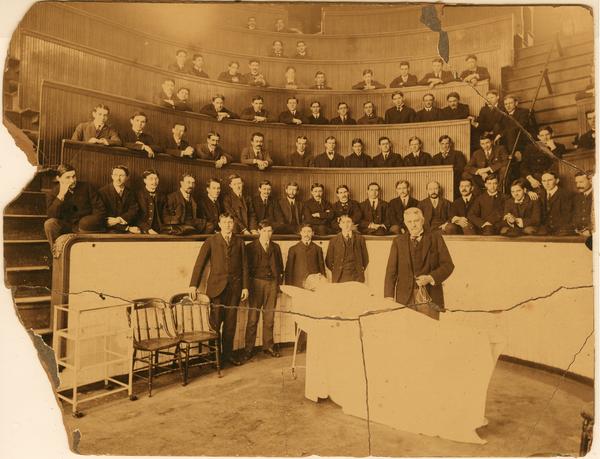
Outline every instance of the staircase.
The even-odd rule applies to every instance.
[[[548,75],[553,91],[552,95],[548,92],[548,88],[543,83],[534,109],[538,125],[550,125],[554,131],[554,136],[557,141],[566,145],[567,149],[573,148],[572,141],[578,133],[578,122],[575,95],[587,88],[593,78],[594,60],[594,46],[593,37],[589,34],[583,34],[559,38],[562,56],[555,46],[550,58]],[[515,65],[506,71],[503,77],[505,92],[516,94],[520,100],[520,106],[530,109],[552,42],[547,42],[535,46],[515,50]]]

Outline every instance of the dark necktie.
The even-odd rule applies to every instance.
[[[298,224],[297,211],[295,204],[295,201],[292,201],[290,205],[291,209],[292,221],[292,223],[297,225]]]
[[[411,236],[411,241],[414,247],[416,248],[418,246],[419,242],[418,237]]]

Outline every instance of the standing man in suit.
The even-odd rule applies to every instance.
[[[419,85],[428,85],[430,89],[441,84],[445,84],[456,80],[453,75],[450,71],[443,70],[443,60],[440,58],[436,58],[432,60],[432,71],[428,73],[419,81]]]
[[[75,168],[68,164],[60,164],[56,171],[56,179],[58,183],[46,194],[47,218],[44,223],[44,230],[51,249],[53,248],[54,242],[60,235],[70,233],[81,233],[104,232],[106,211],[103,203],[96,192],[89,184],[77,180]]]
[[[220,94],[216,95],[211,97],[211,103],[204,106],[200,109],[200,114],[206,115],[219,121],[230,119],[237,119],[239,116],[224,106],[225,97]]]
[[[183,137],[187,129],[185,125],[181,122],[175,122],[171,130],[172,134],[164,142],[164,151],[170,155],[179,158],[186,158],[191,159],[195,157],[195,153],[194,149]]]
[[[159,234],[161,231],[162,221],[162,217],[166,203],[166,195],[158,190],[159,180],[159,175],[157,171],[153,169],[147,169],[142,174],[144,187],[137,192],[137,199],[139,210],[137,221],[137,225],[143,234]]]
[[[320,102],[316,101],[312,101],[310,105],[310,113],[307,117],[308,121],[308,124],[319,125],[325,125],[329,124],[329,120],[321,114],[321,107]]]
[[[219,216],[224,210],[220,199],[221,191],[221,182],[216,178],[209,178],[206,183],[206,196],[202,195],[198,203],[202,214],[206,219],[208,224],[212,224],[214,231],[219,232]]]
[[[244,109],[241,114],[241,119],[247,121],[258,123],[269,122],[269,113],[264,107],[264,100],[262,96],[254,96],[252,99],[252,105]]]
[[[438,121],[442,120],[442,111],[438,108],[434,106],[435,98],[433,94],[428,93],[423,96],[422,101],[423,108],[416,112],[414,122],[427,122]]]
[[[355,84],[352,87],[353,90],[365,90],[382,89],[386,87],[385,85],[375,80],[374,79],[374,75],[373,70],[369,69],[365,69],[362,73],[362,81]]]
[[[273,231],[278,232],[279,226],[282,220],[281,212],[278,201],[273,198],[272,193],[272,183],[268,180],[262,180],[258,186],[258,194],[252,197],[252,202],[257,222],[268,220]]]
[[[347,185],[339,185],[336,189],[336,193],[338,200],[333,204],[334,216],[332,223],[332,229],[336,234],[340,229],[340,218],[345,215],[350,217],[352,221],[352,229],[356,231],[360,222],[362,219],[362,215],[359,203],[356,201],[350,198],[350,192]]]
[[[175,107],[174,95],[175,91],[175,84],[174,80],[170,79],[165,79],[161,86],[161,90],[154,98],[153,103],[165,108],[170,108],[174,109]]]
[[[260,71],[260,61],[256,59],[251,59],[248,64],[249,72],[242,77],[242,83],[247,85],[264,88],[269,86],[266,79]]]
[[[140,234],[140,229],[134,223],[138,215],[139,207],[134,193],[126,184],[129,178],[129,170],[126,166],[118,165],[113,167],[111,176],[112,182],[99,190],[98,194],[103,203],[106,210],[106,222],[107,232],[112,233],[127,233]]]
[[[204,70],[204,60],[202,54],[194,54],[192,60],[192,66],[189,72],[191,75],[202,78],[209,78],[209,76]]]
[[[508,159],[505,147],[501,145],[493,145],[493,137],[489,134],[485,134],[480,137],[479,143],[481,148],[473,153],[467,165],[464,170],[463,176],[470,179],[479,189],[483,189],[485,178],[491,174],[502,177],[506,168]]]
[[[572,225],[576,233],[582,236],[591,237],[594,227],[594,220],[593,189],[592,184],[593,174],[590,172],[577,171],[575,175],[575,182],[577,193],[573,198]]]
[[[446,96],[447,102],[447,106],[442,109],[442,120],[451,120],[470,119],[474,120],[474,117],[470,116],[470,109],[468,105],[460,102],[460,95],[456,92],[451,92]]]
[[[298,110],[298,99],[295,97],[289,97],[287,100],[287,110],[281,113],[279,117],[279,122],[281,123],[298,125],[302,124],[306,124],[308,121],[304,115]]]
[[[490,75],[486,67],[478,66],[477,57],[472,54],[467,56],[465,60],[467,66],[465,70],[460,74],[460,80],[465,82],[474,86],[480,81],[490,79]]]
[[[363,152],[364,145],[361,138],[354,138],[352,141],[352,153],[344,158],[344,166],[352,168],[364,168],[372,166],[372,160],[370,156]]]
[[[234,161],[233,156],[225,152],[219,144],[220,136],[217,132],[211,131],[207,134],[207,138],[205,143],[197,145],[196,150],[200,158],[201,159],[213,161],[215,162],[215,168],[219,169],[226,165],[231,163]]]
[[[449,211],[451,206],[451,202],[441,196],[441,188],[439,183],[435,181],[430,181],[426,187],[428,197],[419,202],[418,207],[423,212],[424,222],[424,226],[427,231],[435,231],[444,230],[449,221]]]
[[[511,185],[511,191],[512,199],[506,199],[504,208],[503,223],[499,233],[506,236],[513,237],[524,235],[531,235],[536,234],[541,220],[541,212],[539,200],[532,201],[527,194],[527,182],[523,179],[517,179]]]
[[[307,146],[308,140],[306,136],[301,135],[296,138],[296,151],[289,155],[287,159],[287,166],[296,167],[310,167],[314,166],[314,159],[312,155],[307,152]]]
[[[367,101],[363,103],[363,109],[364,115],[356,121],[358,125],[373,124],[384,124],[386,120],[376,115],[374,105],[372,101]]]
[[[419,289],[425,288],[433,303],[443,310],[444,306],[443,283],[453,272],[454,266],[449,252],[441,234],[437,232],[426,232],[423,227],[424,219],[421,210],[417,208],[410,208],[405,211],[404,216],[408,232],[400,235],[393,240],[387,266],[384,287],[384,296],[435,319],[439,319],[439,309],[433,309],[427,304],[415,304],[419,295]]]
[[[356,120],[349,116],[349,105],[345,102],[339,102],[337,108],[338,116],[330,120],[330,124],[335,125],[356,125]]]
[[[404,166],[409,167],[417,167],[428,166],[432,165],[433,160],[431,154],[427,152],[422,151],[422,142],[420,138],[416,136],[414,136],[409,139],[409,153],[403,158]]]
[[[547,171],[541,176],[543,188],[541,195],[542,223],[537,234],[542,235],[556,235],[561,236],[573,234],[572,219],[573,202],[571,194],[566,190],[558,186],[559,182],[558,173],[551,171]]]
[[[392,234],[400,234],[406,232],[406,228],[404,222],[404,211],[411,207],[417,207],[419,202],[410,195],[410,183],[406,180],[400,180],[395,183],[395,188],[397,196],[390,201],[388,208],[386,226]]]
[[[311,225],[316,235],[326,235],[331,234],[332,222],[334,219],[334,213],[332,205],[327,200],[323,199],[324,186],[319,183],[313,183],[311,186],[311,198],[304,202],[303,207],[303,222]]]
[[[269,153],[264,148],[264,135],[258,131],[251,134],[251,147],[245,147],[241,153],[241,164],[254,165],[262,171],[273,165],[273,161]]]
[[[415,111],[411,108],[405,105],[404,100],[404,94],[399,91],[392,93],[393,107],[389,108],[385,113],[385,124],[396,124],[411,123],[415,121]]]
[[[326,276],[323,252],[321,247],[312,241],[313,235],[313,230],[310,224],[304,222],[300,229],[300,241],[289,249],[285,270],[285,284],[295,286],[300,288],[304,288],[304,283],[307,277],[312,274],[319,274]]]
[[[367,191],[367,199],[360,203],[360,207],[362,218],[359,224],[359,229],[362,234],[382,236],[387,234],[388,230],[386,226],[388,204],[386,201],[379,199],[380,187],[377,182],[372,182],[368,184]]]
[[[141,112],[135,112],[130,119],[131,129],[126,131],[122,137],[124,147],[139,152],[145,152],[149,158],[153,158],[163,150],[159,145],[155,143],[153,137],[144,131],[147,121],[147,117],[145,113]]]
[[[303,209],[303,204],[297,197],[299,187],[297,183],[293,181],[286,184],[284,192],[285,195],[279,199],[279,208],[281,212],[282,221],[279,230],[282,234],[297,234],[299,228],[302,221]]]
[[[243,193],[244,184],[242,178],[236,174],[231,174],[228,178],[229,192],[224,196],[223,203],[224,210],[233,217],[235,225],[233,231],[237,234],[247,235],[258,234],[257,229],[257,223],[255,214],[251,199]]]
[[[210,261],[210,267],[205,294],[210,298],[210,323],[212,328],[219,333],[222,341],[222,355],[221,360],[237,366],[241,364],[239,360],[233,357],[232,353],[237,321],[238,307],[241,302],[247,300],[249,295],[249,281],[248,268],[245,245],[242,238],[233,233],[234,221],[233,217],[227,213],[222,213],[219,218],[220,232],[209,237],[203,244],[195,263],[190,282],[189,293],[193,301],[197,298],[197,292],[206,266]]]
[[[452,139],[447,135],[442,135],[439,139],[439,143],[440,149],[439,153],[435,154],[432,159],[432,165],[451,165],[453,169],[454,197],[458,195],[458,185],[463,174],[466,163],[466,158],[462,152],[454,149],[454,145]]]
[[[170,63],[168,66],[168,70],[173,72],[182,73],[189,73],[189,65],[187,61],[188,54],[186,50],[180,49],[176,51],[175,62]]]
[[[121,140],[116,130],[107,124],[110,111],[107,105],[101,104],[97,104],[92,111],[92,121],[85,122],[78,124],[70,140],[109,146],[121,146]]]
[[[283,280],[284,266],[280,246],[271,240],[273,232],[272,224],[267,220],[262,220],[258,223],[259,237],[246,246],[250,284],[250,305],[246,327],[244,361],[248,361],[253,357],[259,316],[262,308],[263,325],[262,332],[263,352],[272,357],[280,357],[279,352],[274,348],[273,331],[276,305],[279,288]]]
[[[195,185],[195,179],[191,174],[185,173],[181,175],[180,184],[180,189],[168,195],[166,205],[163,211],[164,232],[171,235],[182,236],[192,234],[209,234],[214,232],[214,228],[204,219],[193,196]]]
[[[353,221],[348,215],[344,215],[340,219],[339,223],[341,232],[331,239],[329,243],[325,260],[325,264],[332,273],[332,283],[353,282],[365,282],[365,276],[364,272],[368,266],[369,258],[364,237],[358,233],[353,231]]]
[[[469,221],[473,224],[482,235],[493,235],[498,234],[503,222],[505,198],[498,190],[499,181],[496,175],[492,173],[486,176],[485,181],[485,185],[486,191],[478,195],[469,211],[467,216]]]
[[[380,152],[377,156],[374,157],[371,163],[371,167],[401,167],[404,165],[404,161],[400,155],[396,154],[392,151],[392,145],[390,140],[387,136],[383,136],[378,139],[378,143]]]
[[[410,65],[408,61],[401,61],[399,65],[400,71],[400,75],[393,80],[390,84],[389,88],[402,88],[414,86],[418,86],[418,80],[416,76],[409,73]]]
[[[309,89],[322,90],[331,90],[332,88],[327,85],[325,73],[321,71],[317,71],[315,74],[314,78],[315,84],[309,87]]]
[[[449,222],[444,228],[443,233],[457,235],[455,234],[473,235],[477,234],[473,225],[468,219],[468,213],[474,202],[475,198],[473,195],[473,185],[470,179],[464,178],[459,181],[459,192],[460,196],[456,198],[450,207],[449,214]]]
[[[336,139],[332,136],[328,136],[325,141],[325,152],[315,157],[314,161],[313,163],[314,167],[321,167],[325,168],[334,167],[344,167],[344,158],[336,152]]]

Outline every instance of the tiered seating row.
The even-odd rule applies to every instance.
[[[22,107],[39,107],[41,80],[61,81],[66,83],[152,102],[153,95],[159,92],[163,79],[170,78],[175,80],[177,87],[188,87],[191,93],[190,102],[193,110],[197,111],[216,94],[225,94],[226,106],[238,114],[251,103],[251,98],[259,93],[265,100],[265,106],[275,117],[285,109],[288,96],[296,96],[299,100],[301,109],[307,109],[314,99],[321,103],[323,115],[330,119],[337,116],[337,104],[341,101],[348,103],[356,118],[362,116],[362,103],[371,99],[381,116],[391,104],[391,95],[395,90],[389,89],[366,92],[348,90],[344,91],[291,90],[272,88],[259,89],[248,86],[198,78],[193,76],[176,73],[116,57],[102,51],[68,42],[35,32],[22,30],[21,41],[23,59],[20,70],[21,85],[20,102]],[[445,106],[447,94],[453,91],[459,92],[463,103],[468,104],[475,117],[486,101],[476,92],[485,94],[489,87],[488,82],[480,82],[475,89],[464,83],[454,83],[435,88],[419,87],[406,88],[404,92],[407,104],[416,110],[420,109],[423,95],[430,92],[435,96],[439,107]]]
[[[468,120],[450,121],[401,125],[361,126],[301,126],[297,127],[278,124],[262,125],[240,121],[219,122],[206,116],[187,112],[177,112],[136,100],[59,83],[45,81],[42,86],[40,129],[40,151],[42,164],[55,164],[59,161],[61,139],[70,138],[77,123],[88,120],[90,111],[98,102],[107,103],[111,111],[111,122],[120,133],[130,129],[129,117],[137,110],[143,110],[148,116],[147,131],[157,139],[169,136],[174,120],[184,121],[188,128],[187,137],[191,143],[204,142],[208,131],[217,131],[221,136],[221,146],[238,158],[242,148],[249,146],[251,133],[259,131],[265,135],[265,147],[271,154],[276,164],[285,164],[285,157],[295,150],[295,143],[297,135],[306,135],[313,151],[318,154],[324,150],[323,144],[327,136],[334,135],[338,141],[338,153],[345,155],[351,153],[351,139],[361,137],[365,144],[365,151],[371,155],[377,154],[378,137],[389,136],[397,153],[407,153],[409,137],[417,135],[422,139],[425,151],[437,153],[439,136],[446,134],[455,140],[456,148],[462,151],[469,157],[470,125]]]

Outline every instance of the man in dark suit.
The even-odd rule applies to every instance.
[[[460,74],[460,80],[465,82],[474,86],[480,81],[490,79],[490,75],[486,67],[478,66],[477,57],[472,54],[467,56],[465,60],[467,65],[466,69]]]
[[[180,49],[176,51],[176,60],[168,65],[168,70],[173,72],[182,73],[189,73],[189,64],[187,60],[188,54],[186,50]]]
[[[180,184],[180,189],[168,195],[166,204],[163,210],[163,232],[171,235],[182,236],[192,234],[209,234],[215,231],[212,225],[208,224],[203,217],[193,196],[195,185],[195,178],[189,174],[185,173],[181,175]]]
[[[403,160],[401,156],[392,152],[392,147],[390,139],[385,136],[383,136],[378,139],[378,143],[380,152],[378,155],[374,157],[371,163],[371,167],[401,167],[404,165]]]
[[[211,103],[206,105],[201,108],[199,113],[209,116],[216,119],[218,121],[222,121],[228,119],[237,119],[239,116],[224,106],[225,96],[218,94],[211,97]]]
[[[269,220],[262,220],[258,223],[259,237],[246,246],[250,284],[250,302],[246,327],[244,360],[248,361],[253,357],[256,340],[257,327],[261,309],[263,318],[262,337],[262,349],[264,353],[272,357],[280,357],[279,352],[274,349],[273,330],[278,291],[283,280],[284,266],[280,246],[271,240],[274,228]]]
[[[289,248],[285,270],[285,284],[295,286],[300,288],[304,288],[304,283],[307,277],[312,274],[319,274],[326,276],[323,252],[320,246],[312,242],[313,234],[313,230],[310,224],[304,223],[300,229],[300,241]]]
[[[538,131],[538,136],[539,141],[535,144],[529,143],[523,152],[522,159],[520,166],[520,176],[527,180],[529,189],[536,191],[540,190],[541,186],[541,175],[547,170],[553,170],[558,172],[558,160],[556,158],[561,158],[566,151],[565,145],[555,142],[553,138],[553,129],[549,126],[543,126]],[[549,150],[555,158],[543,151],[542,148]]]
[[[201,196],[198,203],[202,214],[206,218],[207,224],[211,223],[215,231],[219,231],[219,216],[224,210],[221,200],[221,182],[216,178],[209,178],[206,183],[206,195]]]
[[[501,145],[493,145],[493,140],[491,134],[485,134],[480,137],[480,149],[474,152],[464,170],[463,176],[470,179],[480,189],[484,189],[484,181],[487,176],[493,173],[498,177],[503,177],[508,162],[506,149]]]
[[[85,122],[78,124],[70,140],[109,146],[121,146],[121,140],[116,130],[107,124],[110,109],[105,104],[97,104],[92,111],[92,121]]]
[[[136,224],[143,234],[159,234],[161,231],[163,213],[166,202],[166,195],[158,190],[159,180],[159,175],[157,171],[153,169],[147,169],[142,174],[144,187],[137,192],[137,200],[139,208],[138,218]]]
[[[432,157],[430,153],[422,151],[422,142],[420,138],[416,136],[414,136],[409,139],[409,153],[403,157],[404,166],[409,167],[417,167],[428,166],[432,165]]]
[[[314,166],[314,159],[312,155],[307,152],[307,145],[308,141],[307,136],[301,135],[296,138],[296,151],[288,156],[286,165],[293,167],[310,167]]]
[[[191,75],[202,78],[209,78],[209,76],[204,70],[204,60],[202,54],[194,54],[192,60],[192,66],[189,72]]]
[[[364,168],[372,166],[372,160],[370,156],[363,152],[364,145],[361,138],[354,138],[352,141],[352,153],[344,158],[344,166],[352,168]]]
[[[363,103],[363,107],[364,115],[356,121],[358,125],[375,124],[384,124],[386,120],[376,115],[374,105],[372,101],[367,101]]]
[[[446,96],[447,102],[447,106],[442,109],[442,120],[448,120],[473,119],[475,118],[470,116],[470,109],[468,105],[460,102],[460,95],[456,92],[451,92]]]
[[[337,110],[338,116],[330,120],[329,124],[336,125],[357,125],[356,120],[349,116],[349,105],[345,102],[339,102]]]
[[[449,220],[449,213],[451,205],[451,202],[441,196],[441,188],[439,183],[435,181],[430,181],[426,187],[428,197],[418,202],[418,208],[422,211],[424,219],[424,226],[427,231],[437,231],[444,230]]]
[[[470,179],[464,178],[459,181],[459,192],[460,196],[454,200],[449,210],[449,221],[442,232],[445,234],[454,234],[475,235],[476,231],[473,225],[468,219],[468,213],[474,202],[475,198],[473,194],[473,185]]]
[[[577,193],[573,196],[572,219],[572,226],[577,234],[588,237],[591,236],[594,228],[593,213],[594,206],[593,199],[593,189],[592,184],[593,174],[590,172],[579,171],[575,173],[575,182]]]
[[[279,199],[279,208],[281,212],[281,224],[278,230],[283,234],[296,234],[302,221],[303,211],[303,203],[297,198],[299,187],[297,183],[293,181],[286,184],[284,192],[285,195]]]
[[[446,245],[440,232],[426,232],[423,228],[424,217],[419,209],[410,208],[405,211],[404,220],[407,226],[408,232],[400,235],[393,240],[387,266],[384,287],[384,296],[427,315],[435,319],[439,319],[439,309],[444,309],[443,283],[452,273],[455,268]],[[432,301],[438,308],[433,308],[426,304],[416,304],[422,288],[426,290]]]
[[[272,183],[268,180],[261,180],[258,186],[258,194],[252,197],[252,204],[257,222],[268,220],[273,231],[278,232],[279,226],[283,220],[278,202],[272,195]]]
[[[359,229],[362,234],[382,236],[387,234],[388,230],[386,226],[388,204],[386,201],[379,199],[380,187],[377,182],[372,182],[368,184],[367,191],[367,199],[360,203],[360,207],[362,218],[359,224]]]
[[[260,61],[256,59],[251,59],[248,64],[249,72],[242,77],[242,83],[248,85],[256,87],[269,87],[265,77],[260,70]]]
[[[362,213],[358,202],[350,198],[350,192],[347,185],[339,185],[336,189],[336,193],[338,200],[333,204],[334,218],[332,221],[332,229],[336,234],[340,229],[340,225],[339,223],[342,216],[346,215],[350,217],[352,221],[352,229],[357,230],[359,224],[362,219]]]
[[[352,87],[353,90],[365,90],[382,89],[386,87],[385,85],[375,80],[374,79],[374,75],[373,70],[369,69],[365,69],[362,73],[362,81],[355,84]]]
[[[163,143],[163,148],[166,153],[177,158],[186,158],[191,159],[195,157],[195,153],[194,149],[183,137],[187,129],[185,125],[181,122],[175,122],[172,128],[172,135],[167,138]]]
[[[108,233],[129,233],[138,234],[142,231],[135,224],[139,209],[134,192],[126,185],[129,178],[129,170],[126,166],[118,165],[113,168],[111,177],[112,183],[106,185],[99,190],[98,194],[103,203],[106,210],[106,225]]]
[[[358,233],[353,231],[353,221],[347,214],[341,217],[339,222],[341,231],[334,237],[330,240],[325,259],[325,263],[332,274],[332,283],[353,282],[365,282],[365,271],[369,262],[369,257],[364,237]]]
[[[46,194],[47,214],[48,219],[44,223],[44,230],[51,249],[53,248],[54,242],[60,235],[68,233],[79,233],[104,232],[106,211],[103,203],[94,189],[87,183],[78,181],[74,167],[68,164],[60,164],[56,171],[56,179],[58,183]]]
[[[487,134],[491,134],[494,141],[500,138],[501,127],[503,120],[503,115],[500,107],[498,103],[499,99],[499,91],[491,89],[486,94],[486,98],[487,102],[480,110],[478,117],[472,123],[473,127],[477,129],[477,138],[482,135]]]
[[[478,195],[468,212],[467,218],[477,229],[477,231],[483,235],[493,235],[498,234],[502,224],[504,214],[505,196],[498,191],[498,185],[499,181],[496,175],[492,173],[486,176],[485,181],[485,185],[486,191]]]
[[[177,90],[174,100],[174,109],[182,111],[192,111],[191,105],[189,101],[190,92],[189,88],[182,87]]]
[[[273,161],[269,153],[264,148],[264,135],[258,131],[251,134],[251,147],[246,147],[242,150],[240,158],[241,163],[251,166],[255,166],[262,171],[273,165]]]
[[[311,198],[304,202],[303,207],[303,222],[310,224],[314,232],[318,235],[327,235],[332,233],[332,222],[334,218],[334,213],[332,205],[327,200],[323,199],[324,186],[319,183],[313,183],[311,186]]]
[[[241,302],[247,300],[249,295],[249,279],[246,249],[243,239],[233,233],[234,220],[230,214],[224,213],[219,216],[220,232],[209,237],[203,244],[195,263],[190,282],[189,293],[194,301],[197,297],[197,290],[201,282],[206,265],[210,262],[210,272],[207,279],[205,295],[210,299],[210,323],[212,328],[219,333],[222,341],[222,361],[237,365],[242,363],[233,357],[232,353],[237,321],[238,307]]]
[[[531,235],[536,234],[541,221],[541,212],[539,200],[532,201],[527,194],[527,182],[523,179],[516,179],[511,185],[511,191],[512,199],[506,199],[504,209],[503,222],[500,230],[500,234],[505,236],[514,237],[522,235]]]
[[[389,88],[402,88],[414,86],[418,86],[418,81],[417,77],[409,72],[410,65],[408,61],[401,61],[399,65],[400,71],[400,75],[393,80],[390,84]]]
[[[344,167],[344,158],[336,152],[336,139],[332,136],[328,136],[325,141],[325,152],[316,156],[313,163],[314,167],[321,167],[325,168],[336,167]]]
[[[314,78],[315,84],[309,87],[309,89],[322,90],[331,90],[332,88],[327,85],[325,73],[321,71],[317,71],[315,74]]]
[[[453,169],[454,197],[458,195],[458,185],[463,174],[466,163],[466,158],[462,152],[454,149],[454,145],[452,139],[447,135],[442,135],[439,139],[440,151],[432,157],[432,165],[451,165]]]
[[[418,201],[410,195],[410,183],[406,180],[400,180],[395,183],[395,188],[397,196],[391,200],[388,207],[386,225],[390,232],[394,234],[400,234],[406,232],[406,228],[404,224],[404,211],[409,208],[418,206]]]
[[[428,93],[423,96],[422,100],[423,108],[416,112],[414,122],[427,122],[438,121],[442,120],[442,111],[438,108],[434,106],[435,98],[433,94]]]
[[[241,119],[247,121],[258,123],[269,122],[269,112],[264,109],[264,100],[262,96],[254,96],[252,99],[252,105],[244,109],[241,114]]]
[[[590,129],[584,133],[575,137],[573,144],[579,149],[595,149],[595,111],[594,110],[586,112],[586,118]]]
[[[419,81],[419,85],[427,85],[431,88],[441,84],[444,84],[455,81],[454,75],[449,71],[443,70],[443,60],[439,58],[432,59],[432,71],[425,74],[423,78]]]
[[[542,181],[543,189],[540,197],[542,210],[542,224],[536,234],[543,235],[556,235],[560,236],[573,234],[572,220],[573,202],[571,194],[566,190],[558,186],[559,182],[558,173],[551,171],[547,171],[542,176]]]
[[[269,56],[272,57],[285,58],[283,43],[282,41],[278,40],[274,40],[272,43],[272,47]]]
[[[156,154],[161,152],[162,148],[157,144],[154,141],[153,137],[144,131],[147,121],[147,117],[145,113],[141,112],[135,112],[130,119],[131,129],[126,131],[122,136],[123,146],[126,148],[139,152],[145,152],[149,158],[154,158]]]
[[[221,72],[218,76],[218,80],[231,83],[236,83],[241,84],[243,79],[243,75],[239,71],[240,66],[239,62],[235,61],[230,61],[228,64],[228,70]]]
[[[220,136],[217,132],[210,131],[207,135],[207,139],[205,143],[196,145],[196,150],[200,159],[214,161],[217,169],[221,168],[227,164],[231,164],[234,160],[233,156],[225,152],[219,144]]]
[[[174,80],[170,79],[165,79],[161,86],[161,91],[154,96],[153,103],[162,107],[175,109],[174,95],[175,91],[175,84]]]
[[[279,117],[279,121],[280,123],[300,125],[301,124],[305,124],[308,122],[306,118],[300,111],[298,108],[298,99],[294,97],[287,98],[287,110],[281,113]]]
[[[394,124],[411,123],[415,121],[415,111],[411,108],[405,105],[404,100],[404,94],[399,91],[392,93],[393,106],[385,111],[385,124]]]
[[[296,46],[296,52],[293,57],[295,59],[308,59],[309,55],[307,51],[307,47],[305,42],[303,41],[297,41]]]
[[[329,124],[329,120],[321,114],[321,104],[317,101],[312,101],[310,105],[310,112],[307,116],[308,124],[319,125],[325,125]]]
[[[233,231],[237,234],[247,235],[254,234],[258,234],[257,229],[257,223],[255,214],[251,199],[243,193],[244,184],[242,178],[236,174],[231,174],[228,178],[229,192],[224,195],[223,202],[224,210],[233,217],[235,225]]]

